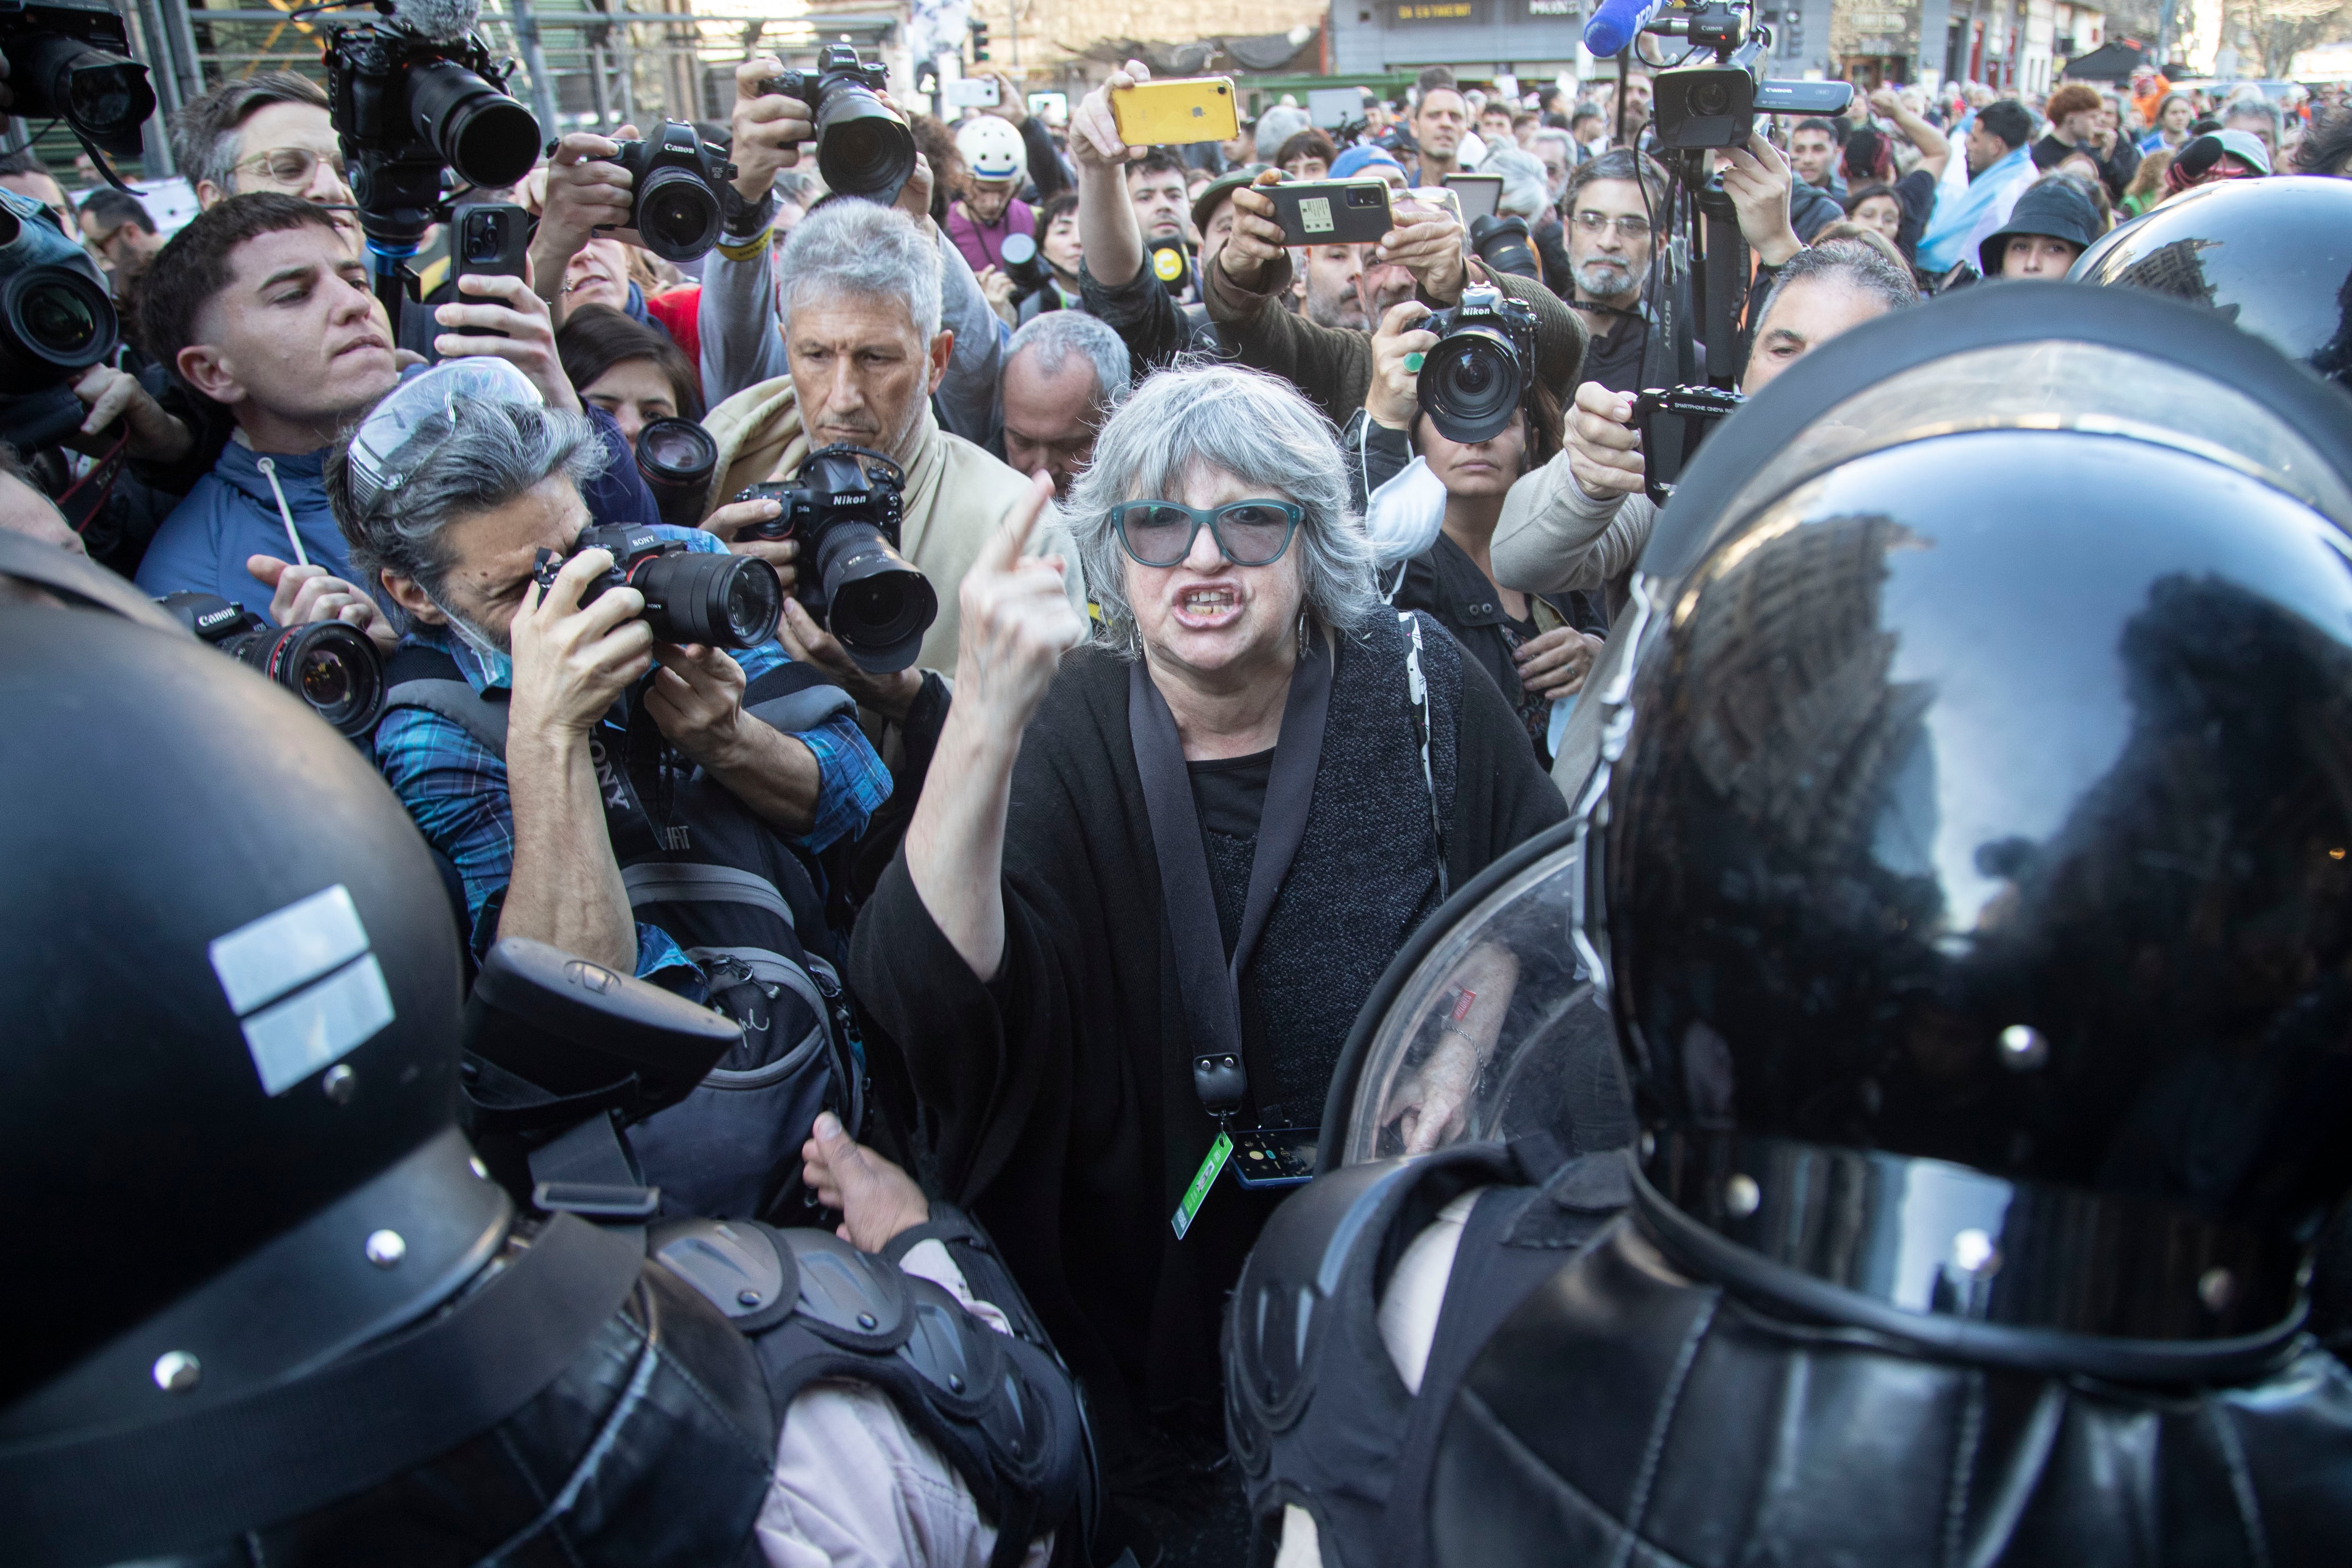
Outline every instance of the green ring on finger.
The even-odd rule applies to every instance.
[[[1411,351],[1404,356],[1403,367],[1409,374],[1418,374],[1423,367],[1426,356],[1423,351]]]

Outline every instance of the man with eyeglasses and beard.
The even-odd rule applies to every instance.
[[[1622,393],[1639,391],[1649,321],[1642,292],[1652,262],[1653,218],[1664,211],[1668,190],[1665,175],[1653,162],[1631,149],[1617,149],[1578,166],[1570,176],[1563,204],[1567,216],[1566,237],[1573,293],[1570,303],[1592,331],[1583,366],[1584,378]]]

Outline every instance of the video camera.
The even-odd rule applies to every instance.
[[[142,152],[141,128],[157,107],[146,67],[130,58],[131,45],[124,21],[107,0],[22,0],[16,5],[0,5],[0,58],[12,100],[7,112],[24,121],[63,120],[89,151],[135,157]]]
[[[472,27],[475,7],[445,0],[415,4],[410,15],[398,15],[392,0],[373,0],[387,20],[334,29],[325,51],[331,118],[345,155],[360,223],[368,242],[375,289],[396,331],[406,289],[404,268],[430,226],[449,217],[444,170],[478,190],[512,186],[540,157],[541,131],[531,112],[505,89],[515,62],[498,59]]]
[[[1684,56],[1652,76],[1656,157],[1675,178],[1664,212],[1654,214],[1651,271],[1643,291],[1652,322],[1640,375],[1658,401],[1645,416],[1644,453],[1653,497],[1677,474],[1722,409],[1716,405],[1739,384],[1747,353],[1743,326],[1751,267],[1737,209],[1714,165],[1718,151],[1744,145],[1753,134],[1756,114],[1833,115],[1844,111],[1853,96],[1850,82],[1771,81],[1762,76],[1773,33],[1752,21],[1753,0],[1686,0],[1669,10],[1664,0],[1602,0],[1584,30],[1586,47],[1596,54],[1617,55],[1643,33],[1687,40]],[[1692,64],[1701,54],[1713,55],[1712,63]]]
[[[789,69],[760,84],[761,92],[794,97],[809,107],[814,121],[818,170],[829,190],[883,203],[892,202],[914,172],[917,152],[910,127],[877,96],[887,89],[887,70],[882,63],[861,64],[855,48],[843,43],[822,47],[814,70]]]
[[[0,439],[28,454],[79,430],[86,412],[70,387],[84,371],[110,358],[120,339],[118,312],[98,268],[78,241],[64,235],[48,208],[29,197],[0,188]]]
[[[734,500],[774,500],[783,508],[778,518],[748,531],[751,538],[801,540],[803,566],[796,577],[795,595],[832,634],[860,669],[889,674],[911,667],[938,611],[937,595],[926,576],[900,554],[904,473],[891,458],[866,448],[841,444],[818,448],[804,460],[794,480],[761,483],[744,489]]]
[[[239,603],[196,592],[178,592],[157,600],[196,636],[297,696],[344,736],[357,740],[372,732],[383,712],[385,697],[383,660],[373,642],[362,632],[338,620],[286,627],[271,626]]]
[[[756,647],[772,637],[782,610],[782,580],[768,563],[755,556],[690,550],[687,543],[638,525],[593,525],[581,531],[568,553],[541,548],[536,554],[532,575],[543,586],[551,585],[566,561],[582,552],[601,547],[610,552],[614,563],[580,595],[583,607],[613,588],[634,587],[645,597],[642,617],[658,641],[739,648]]]

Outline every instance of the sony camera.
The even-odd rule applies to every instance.
[[[405,258],[441,213],[445,168],[476,189],[496,190],[513,185],[540,158],[541,131],[530,110],[505,90],[515,64],[495,58],[479,35],[435,39],[398,17],[334,30],[325,51],[331,118],[342,146],[362,230],[380,255]]]
[[[97,266],[76,238],[68,238],[47,206],[16,193],[0,188],[0,438],[27,455],[79,430],[86,411],[70,388],[83,372],[110,356],[119,342],[119,315]]]
[[[541,549],[535,558],[534,578],[549,586],[570,556],[595,547],[610,552],[614,564],[583,592],[582,605],[592,603],[610,588],[634,587],[645,596],[642,617],[658,641],[739,648],[756,647],[773,637],[783,605],[781,581],[771,564],[754,556],[692,551],[687,544],[641,525],[598,525],[583,529],[567,554]]]
[[[7,111],[26,123],[61,119],[83,140],[116,156],[137,156],[142,151],[141,128],[157,106],[146,67],[128,58],[132,50],[123,19],[107,0],[37,0],[0,6],[0,57],[12,101]]]
[[[180,592],[158,601],[204,640],[294,694],[344,736],[356,739],[371,733],[383,711],[385,693],[382,656],[368,635],[339,620],[287,627],[271,626],[238,603],[198,592]]]
[[[778,518],[748,531],[749,536],[772,540],[797,539],[802,544],[795,595],[863,670],[887,674],[910,667],[938,612],[938,596],[927,578],[899,553],[904,473],[891,458],[862,447],[836,444],[812,452],[793,481],[773,481],[749,487],[734,500],[773,500],[783,508]]]
[[[885,203],[893,201],[914,171],[917,149],[908,125],[877,97],[887,87],[887,68],[880,63],[861,64],[854,47],[835,43],[821,47],[814,70],[788,70],[762,83],[762,91],[795,97],[809,107],[814,116],[819,173],[829,190]]]
[[[1507,428],[1528,397],[1535,355],[1537,319],[1533,307],[1489,284],[1465,287],[1459,303],[1423,324],[1441,339],[1426,354],[1416,380],[1419,405],[1439,432],[1452,441],[1469,445],[1491,439]]]
[[[614,160],[633,176],[633,203],[630,222],[649,251],[673,262],[687,262],[704,256],[716,245],[721,232],[722,198],[719,187],[735,177],[737,168],[719,149],[704,144],[692,124],[674,121],[662,122],[654,137],[621,142]]]

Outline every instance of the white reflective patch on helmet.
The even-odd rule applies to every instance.
[[[347,889],[338,883],[214,940],[207,951],[228,1005],[237,1014],[264,1091],[273,1097],[350,1053],[392,1022],[395,1015],[380,966],[369,950],[369,937]]]

